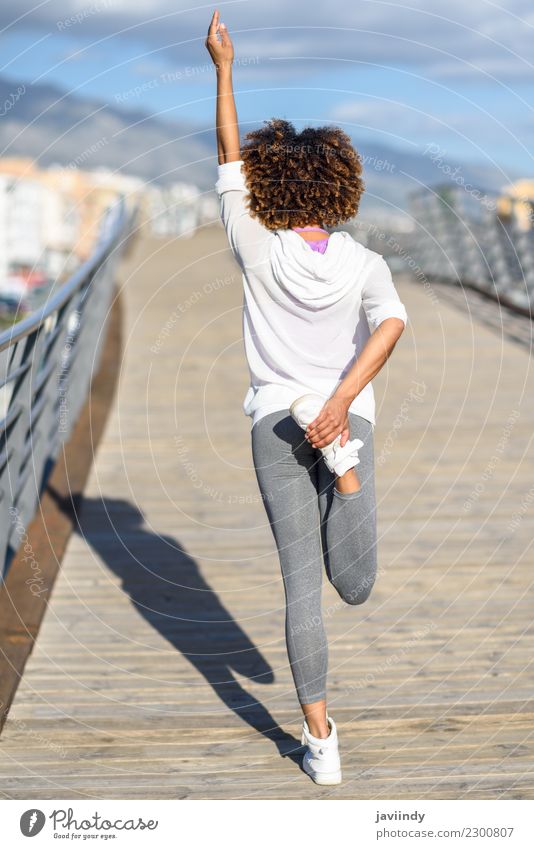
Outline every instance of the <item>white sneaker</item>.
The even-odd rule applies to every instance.
[[[327,738],[316,738],[310,734],[306,720],[303,721],[302,744],[308,747],[303,759],[302,765],[305,772],[319,785],[333,785],[341,783],[342,776],[338,745],[338,741],[336,725],[331,717],[326,718],[331,731]]]
[[[342,448],[340,444],[341,436],[339,435],[332,443],[320,449],[326,464],[330,471],[337,476],[341,476],[350,469],[359,464],[358,450],[364,443],[360,439],[349,440]],[[298,425],[304,429],[317,417],[327,399],[315,394],[308,394],[300,397],[291,404],[289,412]]]

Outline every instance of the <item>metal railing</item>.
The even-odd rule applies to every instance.
[[[411,253],[426,277],[469,285],[526,314],[530,314],[534,307],[534,229],[531,210],[527,202],[519,199],[505,198],[494,193],[458,186],[445,185],[419,191],[411,197],[411,210],[416,223],[416,233],[412,240]]]
[[[135,211],[129,211],[122,200],[108,212],[102,225],[94,253],[50,298],[44,306],[0,334],[0,582],[4,577],[12,555],[18,549],[21,528],[25,528],[34,516],[42,490],[63,443],[68,439],[88,394],[93,375],[97,370],[114,288],[116,266],[133,230]]]

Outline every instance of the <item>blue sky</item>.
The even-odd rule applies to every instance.
[[[266,5],[250,0],[237,0],[218,6],[234,38],[237,59],[235,74],[239,113],[243,129],[275,114],[300,123],[341,123],[355,138],[364,137],[414,150],[436,143],[452,157],[502,165],[534,175],[533,67],[529,59],[534,29],[534,4],[525,0],[511,0],[502,6],[488,0],[401,3],[396,0],[362,0],[349,4],[323,4],[321,9],[297,0],[291,4],[275,0]],[[43,2],[34,9],[25,0],[4,4],[0,19],[3,28],[1,74],[9,80],[52,84],[81,96],[97,99],[124,110],[143,110],[167,120],[177,120],[212,126],[214,79],[203,41],[212,6],[189,10],[185,3],[149,0],[136,10],[123,0],[99,0],[84,2]]]

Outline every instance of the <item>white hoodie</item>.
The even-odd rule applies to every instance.
[[[388,317],[397,317],[407,323],[407,314],[394,286],[388,266],[381,255],[364,247],[345,232],[332,232],[324,255],[313,250],[300,235],[291,230],[270,231],[250,216],[246,205],[247,189],[241,168],[242,160],[218,166],[217,192],[220,198],[222,218],[233,254],[243,270],[244,301],[243,324],[245,349],[250,373],[250,386],[244,401],[244,412],[251,416],[253,425],[267,414],[288,409],[291,403],[302,394],[314,392],[327,396],[332,394],[376,327]],[[354,400],[349,409],[375,425],[375,405],[373,389],[370,381]]]

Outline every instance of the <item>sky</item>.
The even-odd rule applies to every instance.
[[[488,0],[412,0],[361,0],[312,3],[301,0],[231,0],[218,6],[233,38],[236,54],[234,75],[240,122],[244,130],[276,115],[298,124],[339,124],[351,134],[416,151],[433,144],[451,158],[513,168],[534,176],[534,55],[534,3],[530,0],[511,0],[499,3]],[[5,0],[0,11],[1,54],[0,73],[7,80],[35,85],[49,83],[82,97],[95,99],[126,111],[141,110],[165,120],[212,127],[214,119],[214,74],[203,42],[213,7],[174,0],[145,0],[136,7],[130,0],[44,0],[37,2]]]

